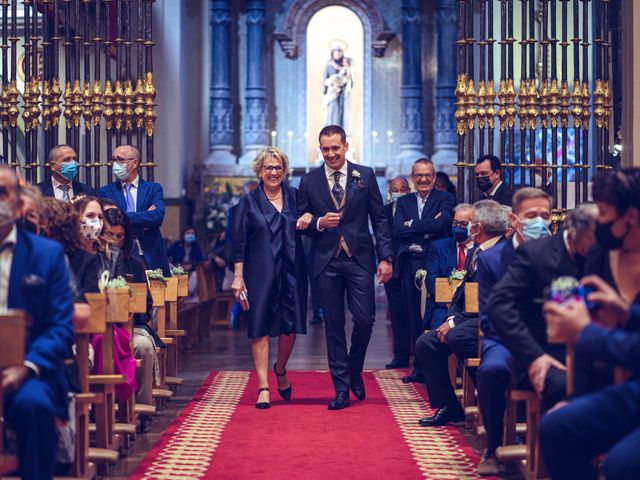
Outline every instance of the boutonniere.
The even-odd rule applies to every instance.
[[[364,188],[364,183],[361,178],[361,175],[359,171],[355,169],[353,169],[351,174],[353,180],[356,184],[357,190],[360,190]]]

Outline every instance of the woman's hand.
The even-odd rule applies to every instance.
[[[231,288],[234,294],[237,300],[239,296],[242,291],[246,291],[246,286],[243,277],[238,275],[234,275],[234,279],[232,283]]]
[[[596,303],[599,307],[593,313],[595,321],[611,328],[619,326],[624,326],[628,320],[630,307],[629,303],[622,299],[612,287],[599,277],[594,275],[590,275],[582,279],[581,283],[586,286],[593,288],[594,291],[587,295],[587,300]]]
[[[306,230],[309,226],[314,216],[310,213],[305,213],[297,220],[296,227],[297,230]]]

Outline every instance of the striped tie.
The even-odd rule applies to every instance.
[[[68,203],[70,202],[69,191],[71,187],[67,184],[62,184],[58,187],[62,192],[62,201]]]

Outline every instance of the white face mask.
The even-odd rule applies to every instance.
[[[400,197],[404,196],[404,193],[400,192],[391,192],[390,197],[391,195],[391,201],[395,203],[397,202]]]
[[[94,241],[99,238],[103,228],[103,222],[97,218],[87,219],[82,220],[81,225],[81,233],[87,240]]]
[[[2,201],[0,204],[0,228],[3,228],[14,222],[15,222],[15,215],[13,205],[8,201]]]

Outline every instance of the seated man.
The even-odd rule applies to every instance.
[[[532,189],[521,189],[514,195],[511,221],[514,226],[515,232],[512,241],[502,243],[479,257],[477,273],[479,292],[480,321],[484,336],[481,342],[481,362],[477,372],[477,386],[479,406],[486,431],[486,448],[478,468],[478,473],[482,475],[498,475],[501,469],[495,457],[495,450],[502,444],[502,439],[506,392],[512,382],[511,355],[505,346],[500,342],[500,338],[488,317],[486,305],[494,286],[503,276],[514,256],[517,248],[535,237],[533,231],[524,235],[523,229],[519,228],[517,219],[527,219],[539,214],[546,215],[549,204],[542,192]],[[566,240],[566,246],[572,258],[578,255],[586,256],[593,240],[593,232],[598,208],[593,204],[582,204],[571,212],[568,219],[568,228],[558,236]],[[539,236],[545,229],[537,229]]]
[[[482,342],[482,352],[478,376],[478,402],[487,433],[487,447],[479,468],[480,474],[493,475],[500,471],[494,453],[502,441],[502,422],[505,406],[505,394],[510,385],[516,385],[520,388],[532,388],[541,396],[543,409],[549,409],[565,395],[566,385],[564,346],[547,344],[546,328],[541,309],[544,292],[554,279],[563,276],[577,277],[576,256],[585,255],[591,244],[586,238],[592,241],[596,210],[593,204],[581,205],[570,214],[568,230],[551,237],[548,227],[551,221],[551,197],[540,189],[526,187],[517,191],[513,197],[513,210],[510,217],[515,233],[513,239],[514,252],[504,245],[502,253],[503,262],[500,266],[486,267],[488,277],[497,282],[491,291],[487,302],[480,296],[480,317],[485,336]]]
[[[592,459],[606,452],[603,469],[604,476],[609,480],[640,479],[640,458],[637,453],[640,442],[640,379],[638,375],[640,362],[640,333],[614,327],[640,323],[640,304],[637,300],[631,304],[621,298],[615,290],[599,277],[592,276],[584,278],[582,283],[596,288],[588,299],[600,303],[593,322],[583,301],[574,301],[562,305],[549,302],[544,307],[549,330],[556,337],[575,344],[575,353],[585,359],[621,366],[634,371],[634,375],[626,382],[575,398],[565,405],[559,406],[543,417],[540,426],[540,446],[551,478],[561,480],[568,479],[595,480],[598,476]]]
[[[423,328],[432,330],[438,328],[442,323],[446,315],[448,307],[446,303],[435,303],[435,288],[436,278],[449,277],[453,269],[463,270],[468,253],[473,246],[473,239],[468,233],[468,226],[473,217],[473,206],[469,204],[459,204],[454,208],[453,231],[454,237],[433,241],[429,247],[425,268],[427,272],[426,285],[429,295],[427,303]]]
[[[464,420],[464,413],[456,397],[448,372],[448,357],[454,352],[460,361],[478,354],[478,318],[473,314],[464,313],[465,301],[464,284],[461,284],[455,293],[445,321],[438,329],[420,336],[416,343],[416,355],[422,366],[425,376],[425,382],[432,408],[437,408],[435,415],[420,420],[420,426],[440,426],[445,424]],[[476,268],[479,257],[502,240],[507,227],[507,210],[495,201],[483,200],[474,204],[474,216],[469,228],[476,247],[470,251],[465,267],[466,273],[464,282],[476,282]]]
[[[67,392],[68,388],[63,361],[71,351],[74,336],[72,319],[73,315],[72,292],[62,246],[57,243],[17,229],[14,223],[20,215],[19,187],[15,173],[7,167],[0,168],[0,311],[11,309],[26,310],[33,322],[28,330],[24,365],[6,368],[2,373],[0,382],[5,394],[5,416],[16,432],[21,479],[41,479],[53,477],[57,444],[57,435],[54,417],[68,419]]]

